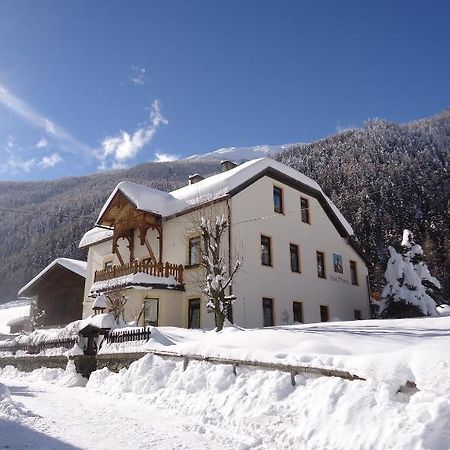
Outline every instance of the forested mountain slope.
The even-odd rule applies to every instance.
[[[408,228],[413,231],[416,241],[422,244],[429,267],[444,285],[446,299],[450,298],[449,252],[450,248],[450,183],[448,170],[450,155],[450,109],[435,116],[401,125],[377,119],[366,122],[363,128],[343,132],[313,143],[293,146],[277,155],[277,159],[315,179],[336,204],[352,225],[358,238],[373,263],[385,263],[387,246],[400,243],[403,229]],[[380,278],[382,269],[380,265],[374,276],[375,286]]]
[[[219,162],[194,160],[165,163],[148,163],[129,169],[101,173],[83,177],[66,178],[54,181],[24,182],[0,182],[0,303],[15,299],[20,288],[56,257],[68,257],[86,259],[86,252],[78,250],[78,243],[84,232],[92,227],[103,204],[117,183],[124,180],[136,182],[159,189],[169,191],[187,184],[189,175],[197,172],[204,175],[209,175],[219,170]],[[10,211],[22,211],[16,213]]]
[[[450,232],[449,228],[450,188],[448,169],[450,154],[450,109],[433,117],[401,125],[379,120],[368,121],[363,128],[340,133],[314,143],[293,145],[279,154],[276,158],[315,179],[341,210],[354,228],[356,234],[373,263],[384,262],[387,246],[399,243],[403,228],[408,227],[415,233],[417,241],[422,244],[431,270],[444,284],[447,298],[450,297],[450,269],[449,264]],[[187,184],[188,176],[196,172],[207,176],[220,170],[218,161],[192,160],[163,163],[148,163],[129,169],[102,173],[81,177],[42,182],[0,182],[0,302],[15,299],[18,289],[56,257],[86,258],[86,254],[78,249],[78,242],[84,232],[92,226],[104,201],[118,182],[128,180],[169,191]]]

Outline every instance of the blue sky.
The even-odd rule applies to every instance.
[[[201,1],[46,1],[0,0],[0,180],[48,179],[88,173],[150,161],[207,152],[226,146],[272,145],[316,140],[344,128],[361,126],[366,119],[377,117],[402,122],[434,114],[450,106],[449,74],[450,70],[450,1],[267,1],[263,0]]]

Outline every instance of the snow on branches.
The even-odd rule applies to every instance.
[[[436,303],[433,297],[433,292],[441,288],[439,281],[431,275],[424,261],[422,247],[414,242],[412,234],[409,230],[404,230],[402,244],[402,252],[398,253],[392,246],[388,248],[390,257],[388,261],[386,271],[384,276],[386,283],[382,292],[382,301],[380,311],[380,316],[384,318],[396,318],[420,316],[437,316]]]
[[[230,285],[236,272],[240,266],[240,260],[236,261],[233,267],[228,275],[222,254],[222,248],[224,233],[229,225],[224,215],[218,216],[213,221],[202,216],[200,226],[202,233],[202,264],[206,271],[206,282],[203,291],[208,298],[207,309],[215,314],[216,322],[216,331],[222,331],[225,319],[230,319],[231,315],[231,307],[236,298],[234,295],[225,295],[226,290]]]

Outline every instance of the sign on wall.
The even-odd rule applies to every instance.
[[[343,264],[342,255],[336,254],[333,253],[333,264],[334,272],[337,273],[343,273]]]

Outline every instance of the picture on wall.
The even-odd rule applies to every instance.
[[[343,266],[342,255],[336,254],[333,253],[333,264],[334,272],[343,274]]]

